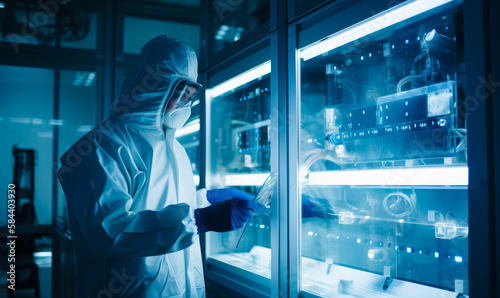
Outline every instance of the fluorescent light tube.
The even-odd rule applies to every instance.
[[[263,174],[242,174],[226,175],[225,178],[225,186],[261,186],[265,181],[269,175],[269,173],[265,173]]]
[[[402,3],[389,10],[376,15],[336,33],[325,40],[315,43],[300,50],[299,57],[305,61],[341,46],[388,27],[415,16],[455,0],[415,0]]]
[[[212,88],[207,90],[212,98],[216,97],[236,88],[265,75],[271,73],[271,64],[269,60],[263,64],[245,72],[216,86]]]
[[[468,167],[458,167],[416,168],[384,169],[368,170],[351,170],[325,171],[309,172],[309,185],[347,185],[380,186],[405,185],[438,186],[468,186]]]
[[[176,138],[187,135],[192,133],[197,132],[200,130],[200,123],[196,123],[186,126],[183,127],[179,129],[175,132],[175,136]]]

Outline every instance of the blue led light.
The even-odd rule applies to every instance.
[[[405,41],[406,44],[409,44],[409,40],[407,38]]]
[[[439,252],[435,252],[434,254],[435,258],[439,258]]]
[[[461,263],[463,260],[462,256],[457,256],[459,255],[455,256],[455,260],[457,263]]]
[[[398,246],[395,246],[395,250],[399,249],[398,248]]]
[[[407,247],[406,249],[407,253],[412,253],[412,248],[411,247]]]
[[[422,250],[419,250],[419,254],[422,254]]]

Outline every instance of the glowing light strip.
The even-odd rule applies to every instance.
[[[385,12],[378,14],[363,21],[336,33],[327,39],[316,43],[301,50],[298,56],[305,61],[324,53],[353,41],[398,23],[407,19],[425,12],[455,0],[417,0],[403,3]]]
[[[225,186],[261,186],[269,175],[269,173],[264,173],[266,174],[242,174],[226,175],[225,178]]]
[[[175,132],[175,138],[187,135],[192,133],[197,132],[200,130],[200,123],[194,123],[194,124],[182,127]]]
[[[259,66],[245,72],[216,86],[206,91],[212,96],[210,97],[216,97],[236,88],[256,79],[270,73],[271,71],[271,65],[270,61],[269,61]]]
[[[450,186],[468,186],[468,167],[437,167],[435,168],[411,168],[391,169],[369,170],[322,171],[314,172],[309,172],[309,185],[362,185],[377,186],[382,185],[384,186],[401,185]]]

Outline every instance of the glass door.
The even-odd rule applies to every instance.
[[[270,61],[263,61],[259,56],[252,66],[247,66],[253,62],[243,60],[234,67],[230,67],[213,76],[213,82],[207,91],[207,184],[207,189],[235,188],[255,196],[261,186],[271,173],[271,141],[270,78],[271,66]],[[269,207],[252,218],[245,227],[232,232],[207,234],[206,243],[208,276],[214,278],[213,272],[229,272],[232,280],[237,275],[251,281],[251,283],[265,287],[270,292],[271,264],[271,221]],[[231,69],[239,72],[233,76]]]
[[[452,297],[468,294],[468,177],[467,154],[467,118],[464,112],[464,51],[461,1],[414,0],[405,2],[328,36],[299,50],[300,108],[299,156],[300,196],[302,204],[301,242],[301,288],[304,296],[330,297],[341,294],[350,297]]]

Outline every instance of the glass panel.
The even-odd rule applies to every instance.
[[[460,1],[423,1],[406,2],[300,50],[301,101],[300,165],[302,215],[301,249],[302,253],[302,291],[319,296],[348,295],[358,297],[454,297],[459,293],[468,294],[468,184],[466,115],[463,110],[464,92],[463,22]]]
[[[210,14],[213,24],[211,36],[214,38],[214,52],[218,52],[227,46],[239,40],[242,36],[246,35],[253,30],[261,26],[269,26],[270,12],[270,0],[247,1],[237,0],[239,1],[223,0],[218,0],[212,2]]]
[[[207,183],[207,189],[213,189],[231,187],[255,195],[270,173],[270,63],[268,62],[212,88],[207,93],[209,108],[210,137],[209,142],[209,177]],[[232,232],[224,233],[208,233],[207,238],[207,255],[209,264],[215,264],[222,266],[229,264],[233,266],[231,270],[264,284],[270,286],[271,240],[270,217],[264,212],[249,221],[247,227]]]
[[[168,35],[168,36],[180,39],[190,46],[194,49],[198,57],[200,57],[200,25],[160,20],[126,16],[124,19],[124,52],[132,54],[140,54],[143,45],[154,37],[164,34]]]
[[[83,10],[74,11],[74,12],[62,20],[62,25],[61,46],[66,47],[88,49],[96,49],[98,21],[97,13]]]
[[[0,66],[0,130],[2,134],[2,142],[0,146],[0,163],[5,167],[0,173],[0,181],[4,186],[14,182],[13,176],[15,164],[18,164],[18,170],[27,160],[16,162],[13,157],[13,148],[34,150],[35,155],[34,176],[34,184],[27,188],[34,189],[33,197],[34,203],[34,220],[22,220],[33,206],[29,203],[29,192],[25,195],[18,194],[17,198],[18,205],[22,200],[24,208],[17,208],[16,225],[27,224],[37,224],[50,225],[52,221],[52,184],[54,171],[52,162],[53,158],[53,140],[54,126],[63,124],[60,120],[53,119],[54,75],[53,70],[36,68]],[[6,204],[0,204],[0,222],[6,226],[7,216]],[[19,190],[23,187],[24,183],[15,186]]]
[[[93,71],[61,71],[59,112],[60,118],[63,123],[59,128],[59,136],[58,153],[60,157],[79,139],[92,129],[93,129],[96,123],[96,86],[95,82],[97,74]],[[68,228],[66,202],[63,190],[58,182],[58,198],[57,215],[64,228]],[[58,158],[58,167],[62,166]]]
[[[0,4],[0,27],[2,30],[0,37],[0,41],[10,42],[15,52],[19,50],[19,44],[33,44],[55,46],[55,27],[56,15],[61,9],[61,5],[54,1],[52,5],[41,1],[32,3],[25,1],[5,1]]]
[[[334,2],[336,0],[323,1],[325,0],[295,0],[296,2],[295,13],[295,17],[298,17],[303,14],[311,10],[319,7],[330,2]]]
[[[59,18],[60,24],[60,28],[61,46],[66,47],[92,49],[96,49],[97,23],[97,14],[94,9],[89,6],[90,4],[86,2],[76,1],[69,1],[63,4],[57,1],[5,1],[0,4],[0,28],[3,32],[0,36],[0,41],[10,42],[15,52],[21,49],[20,44],[30,44],[54,46],[56,41],[56,19]]]

